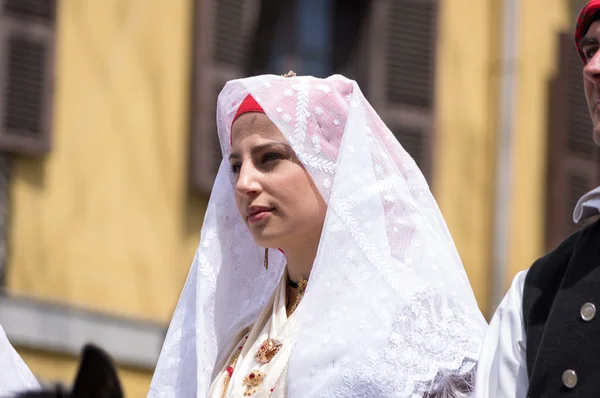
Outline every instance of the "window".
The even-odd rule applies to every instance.
[[[206,193],[210,192],[220,159],[214,121],[217,92],[227,80],[245,76],[269,73],[282,74],[291,69],[301,75],[325,77],[334,73],[342,73],[358,81],[369,100],[405,148],[413,157],[429,180],[432,167],[433,139],[434,62],[438,0],[292,0],[285,2],[278,0],[195,0],[195,43],[190,170],[193,189]]]
[[[369,60],[367,81],[369,100],[404,148],[413,158],[430,184],[432,180],[433,147],[434,139],[434,89],[438,2],[434,0],[381,0],[373,4],[372,17],[370,21],[365,57]]]
[[[251,37],[256,18],[256,11],[259,6],[259,0],[194,0],[193,72],[190,114],[190,153],[189,170],[190,190],[205,195],[209,195],[222,160],[215,119],[217,97],[226,82],[244,76],[244,63],[247,57]]]
[[[297,43],[298,72],[303,75],[311,75],[317,77],[328,77],[331,73],[331,59],[332,17],[331,12],[332,0],[303,0],[297,2],[297,6],[296,14],[298,30],[296,39]]]
[[[0,0],[0,229],[0,284],[4,284],[4,270],[6,263],[6,239],[8,227],[9,181],[12,161],[11,155],[41,156],[47,154],[51,147],[51,131],[53,103],[53,75],[56,2],[49,0]]]
[[[7,152],[28,155],[44,155],[51,149],[51,127],[53,94],[54,40],[56,4],[55,0],[5,0],[0,2],[0,59],[0,150]]]

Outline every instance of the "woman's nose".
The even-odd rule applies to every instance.
[[[238,193],[244,196],[250,196],[255,195],[260,192],[261,188],[259,181],[258,175],[258,171],[251,165],[246,165],[246,164],[241,167],[238,178],[236,182],[235,188]]]

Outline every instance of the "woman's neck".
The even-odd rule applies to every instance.
[[[292,249],[286,249],[285,254],[287,258],[287,267],[288,275],[291,281],[296,282],[301,278],[308,281],[316,254],[316,248],[303,247]]]

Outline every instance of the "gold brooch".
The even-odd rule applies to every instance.
[[[265,375],[263,372],[256,370],[252,371],[244,378],[243,383],[246,388],[245,393],[244,391],[244,396],[251,396],[255,394],[259,389],[263,381],[264,381]]]
[[[295,77],[296,75],[297,74],[293,71],[291,70],[287,73],[282,75],[282,76],[287,78],[290,77]]]
[[[269,338],[261,345],[259,349],[254,356],[257,362],[261,364],[265,364],[269,363],[272,358],[276,355],[282,346],[282,343],[278,340]]]

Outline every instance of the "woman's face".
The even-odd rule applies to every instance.
[[[297,246],[320,239],[326,212],[326,204],[311,178],[278,128],[263,113],[245,113],[238,117],[232,128],[232,149],[229,159],[235,180],[235,198],[238,209],[252,235],[259,246],[270,248],[292,249]]]

